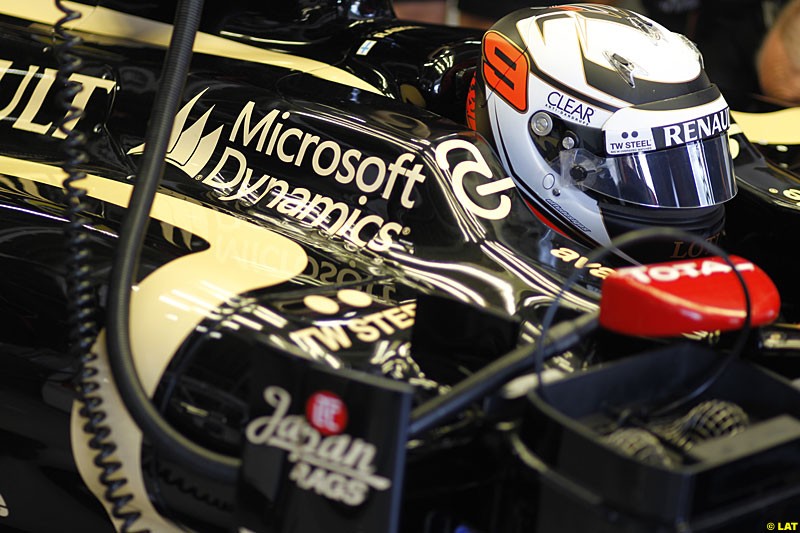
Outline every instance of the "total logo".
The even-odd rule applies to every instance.
[[[371,490],[384,491],[391,487],[391,480],[376,474],[375,458],[378,450],[374,444],[344,433],[348,420],[347,408],[341,398],[329,391],[319,391],[311,395],[306,402],[305,416],[288,414],[292,404],[292,398],[289,392],[279,386],[268,386],[263,392],[264,401],[273,409],[272,414],[255,418],[246,426],[245,435],[249,443],[282,449],[287,452],[287,460],[294,465],[289,474],[289,480],[295,483],[300,489],[313,491],[324,497],[354,507],[363,503]]]
[[[621,275],[629,276],[644,284],[649,284],[655,282],[670,282],[677,281],[682,278],[696,278],[707,277],[719,274],[729,274],[734,268],[725,263],[709,259],[708,260],[647,266],[631,267],[620,270]],[[750,262],[736,263],[736,270],[740,272],[755,271],[755,266]]]

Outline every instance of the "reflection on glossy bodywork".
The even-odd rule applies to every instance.
[[[301,272],[306,267],[307,257],[299,245],[266,229],[186,201],[160,194],[155,200],[151,217],[183,228],[207,240],[211,244],[208,249],[176,259],[146,277],[134,290],[131,306],[131,337],[134,357],[145,391],[152,394],[171,356],[199,322],[210,316],[219,305],[244,292],[286,281]],[[107,387],[100,390],[106,412],[115,422],[117,453],[125,465],[131,489],[142,495],[135,499],[139,506],[150,507],[141,476],[140,452],[141,434],[127,414],[115,389]],[[72,442],[76,461],[85,481],[102,501],[102,489],[92,463],[93,454],[86,444],[89,436],[82,430],[82,420],[74,407],[72,421]],[[62,179],[61,170],[50,166],[0,157],[0,165],[6,173],[59,187]],[[126,206],[132,186],[90,175],[86,181],[90,197],[122,206]],[[167,531],[170,527],[151,509],[141,509],[146,514],[141,524],[159,531]],[[102,356],[97,364],[101,384],[109,374],[105,362],[104,335],[100,335],[95,350]],[[224,234],[226,242],[224,249],[217,245]],[[231,243],[232,239],[240,243],[238,247]]]

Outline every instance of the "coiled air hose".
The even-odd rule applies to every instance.
[[[89,159],[85,150],[86,136],[74,127],[84,112],[73,104],[76,95],[83,89],[81,83],[70,78],[82,68],[82,60],[73,52],[82,40],[66,30],[66,25],[80,17],[80,13],[67,7],[59,0],[54,4],[65,15],[54,24],[54,32],[60,41],[53,48],[59,66],[56,76],[58,87],[57,104],[66,112],[56,126],[65,137],[61,147],[66,157],[61,165],[66,175],[63,184],[67,212],[66,241],[66,285],[69,332],[69,352],[80,365],[74,383],[80,406],[79,413],[86,421],[82,428],[90,437],[87,445],[96,452],[93,462],[100,470],[99,481],[105,488],[103,496],[109,506],[112,517],[121,521],[120,532],[128,533],[140,516],[140,512],[124,510],[134,497],[124,490],[129,480],[119,473],[123,465],[113,457],[117,447],[113,440],[102,398],[98,393],[100,386],[96,378],[98,371],[94,364],[98,356],[91,351],[98,334],[96,289],[90,275],[92,256],[88,226],[90,222],[84,215],[88,208],[86,200],[87,190],[79,184],[87,175],[79,168]]]

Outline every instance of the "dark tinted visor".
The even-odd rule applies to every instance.
[[[588,189],[625,202],[654,207],[700,207],[716,205],[731,199],[736,194],[736,186],[733,174],[727,134],[723,134],[661,150],[600,157],[584,149],[564,150],[560,154],[561,186],[576,186],[582,189]]]

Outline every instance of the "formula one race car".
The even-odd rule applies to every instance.
[[[796,287],[784,233],[797,224],[800,179],[764,155],[793,141],[775,133],[785,114],[731,114],[692,43],[634,12],[590,4],[521,10],[499,21],[489,32],[396,20],[388,0],[218,1],[0,0],[0,190],[2,283],[0,523],[8,531],[172,531],[434,533],[561,531],[759,531],[796,522],[800,514],[800,405]]]

